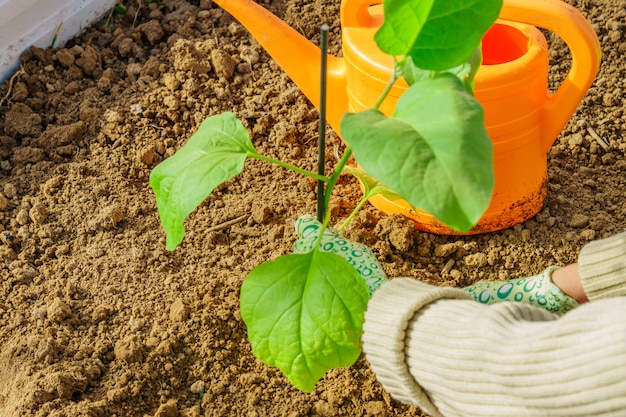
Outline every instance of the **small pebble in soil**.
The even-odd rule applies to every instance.
[[[8,205],[8,199],[2,194],[0,194],[0,211],[2,211],[6,209]]]
[[[68,318],[72,318],[72,313],[70,307],[59,298],[57,296],[47,308],[47,315],[49,319],[55,322],[59,323]]]
[[[161,404],[158,409],[154,416],[155,417],[178,417],[179,413],[177,404],[177,400],[168,400],[165,404]]]
[[[6,183],[3,190],[6,197],[11,198],[15,197],[17,195],[17,191],[15,186],[11,183]]]
[[[365,402],[364,406],[367,416],[376,417],[387,417],[389,414],[387,404],[383,401],[370,401],[366,403]]]
[[[446,263],[444,267],[441,272],[442,275],[448,274],[451,270],[455,263],[455,260],[453,259],[449,259]]]
[[[104,320],[110,315],[114,308],[108,305],[102,304],[95,308],[92,314],[92,320],[94,323],[98,323]]]
[[[573,228],[580,228],[584,227],[588,225],[590,220],[588,216],[581,214],[574,214],[571,219],[569,223],[569,226]]]
[[[585,229],[587,230],[583,230],[580,234],[581,239],[583,239],[589,241],[590,241],[594,240],[596,236],[596,232],[595,231],[590,229]]]
[[[190,392],[197,394],[205,392],[205,382],[201,380],[199,380],[195,382],[190,386]]]
[[[463,273],[456,269],[452,269],[449,274],[454,280],[458,282],[462,280],[463,278]]]
[[[100,57],[97,51],[91,46],[86,46],[80,58],[75,61],[76,65],[81,68],[86,74],[91,75],[101,66],[101,62]]]
[[[251,66],[259,62],[260,58],[259,54],[256,50],[251,47],[245,47],[240,53],[240,58]]]
[[[75,60],[75,56],[74,55],[70,50],[66,49],[61,49],[56,52],[56,57],[59,62],[66,68],[70,67],[74,64]]]
[[[268,223],[271,217],[272,213],[272,209],[264,203],[260,202],[255,202],[252,204],[252,208],[251,212],[252,218],[255,222],[260,224],[264,224]]]
[[[6,231],[2,231],[0,234],[0,239],[4,244],[9,245],[15,243],[15,237],[10,232]]]
[[[130,335],[118,341],[115,345],[114,350],[115,359],[128,363],[128,364],[143,361],[144,356],[145,346],[137,335]]]
[[[182,298],[178,298],[171,304],[169,317],[172,322],[182,322],[186,321],[189,317],[191,311]]]
[[[17,164],[36,163],[41,161],[44,159],[45,153],[43,149],[26,146],[24,147],[19,147],[14,149],[13,154],[12,163]]]
[[[5,134],[11,136],[20,135],[36,137],[41,133],[42,125],[42,117],[25,104],[21,103],[15,103],[5,115],[5,123],[4,128]]]
[[[469,267],[481,267],[486,266],[488,262],[488,258],[486,254],[482,253],[475,253],[477,254],[472,254],[465,257],[464,260],[465,264]]]
[[[42,380],[41,384],[47,392],[52,392],[57,397],[64,399],[77,399],[85,390],[87,386],[87,378],[78,372],[73,372],[59,371],[48,375]]]
[[[211,51],[211,62],[215,70],[215,74],[220,78],[226,79],[230,79],[233,75],[236,63],[229,54],[224,51],[220,49],[215,49]]]
[[[446,257],[456,252],[458,248],[454,243],[445,243],[447,244],[439,245],[436,247],[434,252],[435,256],[440,257]]]
[[[40,203],[35,203],[29,212],[29,216],[32,221],[36,224],[40,225],[44,223],[48,215],[48,211],[44,205]]]
[[[16,220],[19,225],[25,225],[28,223],[29,219],[29,217],[28,213],[25,209],[21,209],[17,214],[16,216]]]
[[[148,166],[152,165],[153,162],[155,157],[156,156],[154,147],[150,146],[142,149],[137,153],[137,158],[138,162]]]
[[[153,45],[161,39],[165,34],[160,24],[155,19],[150,21],[139,25],[137,29],[145,36],[149,43]]]

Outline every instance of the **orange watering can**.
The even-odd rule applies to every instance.
[[[529,219],[541,209],[547,192],[547,153],[592,83],[599,68],[601,53],[597,37],[590,25],[576,9],[559,0],[505,0],[499,19],[483,38],[483,63],[475,78],[475,96],[483,107],[486,128],[493,143],[494,155],[495,185],[490,205],[475,227],[468,233],[480,233],[504,229]],[[327,119],[337,132],[344,112],[364,110],[373,106],[390,79],[393,66],[392,58],[380,51],[374,41],[374,34],[383,21],[381,0],[343,0],[341,6],[342,46],[343,58],[328,56]],[[320,76],[321,50],[278,18],[251,0],[213,0],[240,21],[292,79],[315,106],[319,107]],[[570,48],[572,59],[571,69],[557,91],[552,94],[548,89],[548,47],[544,36],[535,26],[542,27],[559,35]],[[427,213],[413,209],[403,200],[389,200],[382,196],[374,196],[369,202],[385,213],[402,213],[415,222],[418,229],[433,233],[452,234],[457,233]],[[397,99],[407,87],[405,80],[398,80],[379,109],[386,114],[392,114]]]

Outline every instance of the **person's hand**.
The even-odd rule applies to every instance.
[[[354,266],[366,283],[370,294],[376,290],[387,280],[386,276],[376,258],[369,248],[362,244],[351,241],[343,237],[335,230],[329,227],[325,230],[319,245],[319,250],[325,252],[332,252],[346,259],[350,264]],[[308,214],[299,218],[296,222],[296,231],[299,237],[294,246],[294,253],[306,253],[312,251],[323,225],[313,217]]]

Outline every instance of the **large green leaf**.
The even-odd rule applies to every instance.
[[[166,249],[173,250],[184,238],[184,220],[218,185],[241,173],[247,155],[256,153],[246,130],[230,111],[216,116],[208,117],[186,144],[172,156],[155,167],[150,176],[150,183],[155,194],[162,225],[166,232]]]
[[[385,21],[375,36],[375,40],[382,51],[390,55],[399,56],[410,56],[417,67],[429,70],[441,71],[461,65],[469,60],[479,45],[483,36],[496,20],[502,6],[502,0],[426,0],[384,0]]]
[[[246,325],[254,354],[266,364],[280,369],[296,388],[306,392],[312,391],[316,383],[328,369],[352,365],[360,355],[360,339],[366,306],[369,296],[364,282],[354,267],[338,255],[328,252],[313,251],[308,253],[284,255],[273,261],[261,264],[250,273],[242,285],[240,297],[241,316]]]
[[[346,113],[341,122],[341,135],[352,148],[357,161],[368,174],[381,181],[402,196],[411,205],[428,212],[457,231],[467,231],[477,222],[488,206],[494,182],[492,145],[484,126],[482,107],[465,89],[462,82],[453,74],[442,74],[434,79],[425,78],[412,85],[398,101],[394,117],[389,118],[376,110],[368,110],[358,113]]]
[[[383,3],[383,9],[385,18],[383,23],[375,35],[375,40],[380,49],[388,55],[396,56],[407,55],[415,43],[423,27],[426,23],[432,7],[436,0],[385,0]]]

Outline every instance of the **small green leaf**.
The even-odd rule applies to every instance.
[[[402,199],[402,197],[386,185],[367,174],[366,172],[358,168],[350,166],[345,166],[344,169],[349,174],[354,176],[360,181],[364,188],[364,195],[366,199],[368,199],[376,195],[383,195],[393,201],[394,200]]]
[[[414,64],[412,58],[408,56],[399,72],[402,75],[409,85],[411,85],[425,78],[434,78],[443,73],[449,73],[455,75],[463,82],[468,93],[473,94],[475,76],[482,63],[482,52],[480,48],[477,48],[468,61],[458,66],[442,71],[434,71],[421,69]]]
[[[255,152],[246,129],[232,113],[227,112],[216,116],[209,117],[203,122],[198,130],[183,147],[172,156],[155,167],[150,176],[150,183],[155,194],[162,225],[166,232],[166,248],[173,251],[184,237],[184,220],[217,186],[241,173],[246,157]]]
[[[399,56],[410,56],[417,67],[428,70],[441,71],[461,65],[471,59],[472,55],[480,43],[482,38],[498,17],[502,4],[502,0],[468,0],[464,1],[452,0],[386,0],[384,4],[385,21],[375,36],[375,40],[382,51],[390,55]]]
[[[409,86],[414,84],[425,78],[434,78],[438,73],[438,71],[426,70],[420,68],[415,65],[411,57],[407,57],[401,64],[400,68],[396,70],[406,81]]]
[[[119,3],[114,6],[114,11],[119,14],[125,14],[127,13],[127,9],[126,6],[120,3]]]
[[[413,206],[426,211],[454,229],[460,231],[467,231],[476,223],[489,205],[494,182],[492,144],[484,126],[482,107],[472,95],[468,94],[460,80],[451,74],[442,74],[434,79],[424,79],[412,85],[398,101],[394,117],[390,118],[375,110],[344,114],[341,124],[341,135],[353,149],[356,160],[368,174],[388,185]],[[395,165],[388,161],[398,161]]]
[[[246,325],[254,354],[267,365],[279,368],[296,388],[306,392],[312,391],[317,381],[330,369],[352,365],[361,354],[360,340],[366,307],[369,296],[364,282],[354,267],[338,255],[328,252],[313,251],[308,253],[284,255],[275,260],[260,265],[251,272],[242,284],[240,296],[241,316]]]

